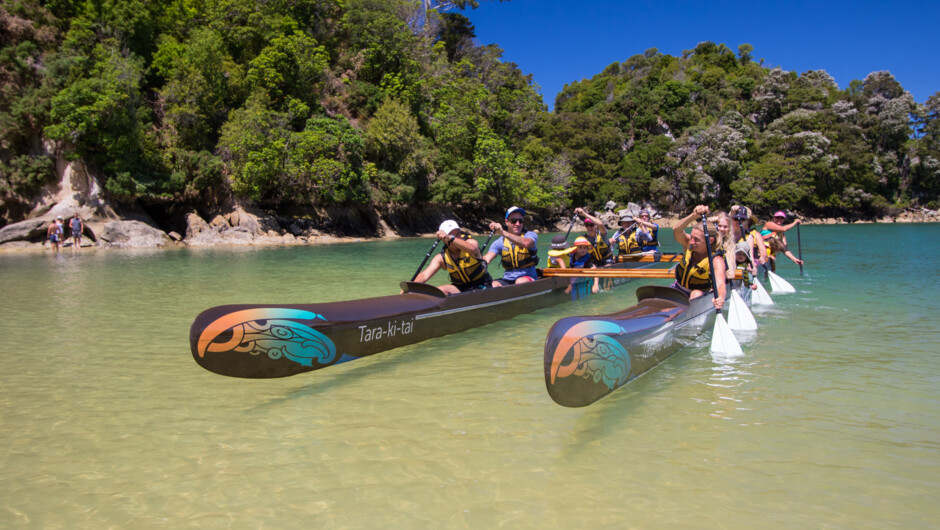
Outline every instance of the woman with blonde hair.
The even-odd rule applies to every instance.
[[[736,244],[733,229],[732,220],[729,214],[725,212],[721,212],[709,220],[714,224],[717,230],[717,247],[724,251],[724,256],[726,263],[726,276],[727,280],[732,280],[734,275],[734,269],[736,268],[735,251]]]

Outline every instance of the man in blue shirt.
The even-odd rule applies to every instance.
[[[537,279],[536,266],[539,260],[537,254],[537,234],[526,229],[523,224],[526,213],[521,207],[513,206],[507,210],[505,218],[506,229],[500,223],[494,222],[490,223],[489,228],[500,236],[490,247],[483,259],[489,264],[498,254],[501,258],[501,263],[505,271],[502,278],[493,281],[492,286],[497,287],[518,283],[523,283]]]

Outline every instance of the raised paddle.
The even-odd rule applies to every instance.
[[[490,232],[488,237],[483,246],[479,248],[481,257],[485,254],[486,250],[485,250],[489,244],[495,232],[495,229]],[[485,259],[481,261],[483,261],[484,265],[484,269],[488,269],[489,261],[488,263]]]
[[[421,271],[430,257],[433,253],[440,242],[440,239],[436,239],[436,240],[426,255],[414,274],[410,281],[413,282]]]
[[[802,263],[801,239],[800,238],[800,224],[797,224],[796,228],[797,230],[798,253],[798,258]],[[799,267],[800,269],[800,275],[803,276],[803,266],[801,262]]]
[[[711,346],[710,351],[714,354],[718,354],[729,357],[743,356],[743,351],[734,336],[720,309],[716,308],[716,313],[715,324],[713,329]],[[707,216],[703,212],[702,217],[704,236],[709,264],[709,276],[712,287],[713,294],[716,298],[718,294],[715,272],[714,269],[714,261],[710,244],[707,225]]]
[[[565,236],[566,241],[567,239],[570,235],[570,233],[575,223],[579,218],[579,217],[576,213],[573,217]]]
[[[491,230],[490,234],[485,242],[482,247],[480,247],[481,254],[484,253],[492,238],[495,233],[495,229]]]

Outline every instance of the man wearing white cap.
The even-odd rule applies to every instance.
[[[503,278],[493,281],[494,287],[527,282],[537,279],[536,266],[539,260],[537,253],[537,233],[527,230],[523,226],[525,210],[516,206],[508,209],[505,217],[506,229],[499,223],[495,222],[490,223],[489,228],[500,236],[490,247],[483,259],[489,264],[497,255],[501,255],[501,263],[505,271]]]
[[[492,280],[486,269],[486,264],[482,258],[477,241],[461,233],[458,224],[452,220],[446,220],[440,226],[435,236],[445,244],[444,250],[433,258],[428,266],[415,278],[414,282],[425,283],[429,280],[442,268],[449,273],[452,284],[439,286],[440,290],[448,295],[488,288]]]

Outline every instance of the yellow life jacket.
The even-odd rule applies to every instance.
[[[745,265],[737,265],[736,269],[741,271],[741,280],[746,287],[751,285],[750,273],[749,268]]]
[[[767,251],[768,256],[772,255],[772,252],[769,246],[765,243],[763,238],[756,229],[751,229],[749,233],[744,237],[740,238],[738,242],[746,242],[746,237],[749,236],[752,238],[751,251],[752,256],[752,261],[756,263],[760,256],[760,245],[764,245]]]
[[[478,285],[486,282],[487,273],[485,261],[475,257],[465,250],[461,250],[459,257],[455,260],[449,251],[445,249],[442,254],[443,258],[443,268],[449,273],[452,284],[458,287],[469,287]],[[459,237],[463,239],[469,239],[469,237],[462,234]]]
[[[523,247],[514,245],[509,239],[504,237],[501,255],[501,261],[502,265],[505,270],[522,269],[538,265],[539,259],[536,254],[537,249],[530,249]]]
[[[598,230],[592,242],[591,254],[593,259],[596,264],[605,264],[609,262],[612,257],[612,251],[607,238],[602,235],[599,230]]]
[[[565,265],[565,268],[571,268],[570,261],[571,258],[570,253],[559,253],[553,254],[551,250],[549,253],[548,268],[561,268],[558,264],[559,261]]]
[[[779,236],[775,232],[771,232],[771,233],[767,235],[762,237],[761,240],[765,246],[767,251],[768,258],[774,258],[775,253],[774,246],[770,244],[770,239],[775,239],[779,241]]]
[[[711,282],[709,274],[711,264],[709,258],[705,257],[695,265],[690,265],[692,251],[688,248],[675,270],[675,276],[678,283],[683,287],[690,290],[698,290],[707,291],[711,289]]]
[[[618,252],[621,254],[629,254],[641,252],[641,247],[637,241],[635,232],[631,232],[628,236],[622,233],[618,238]]]

